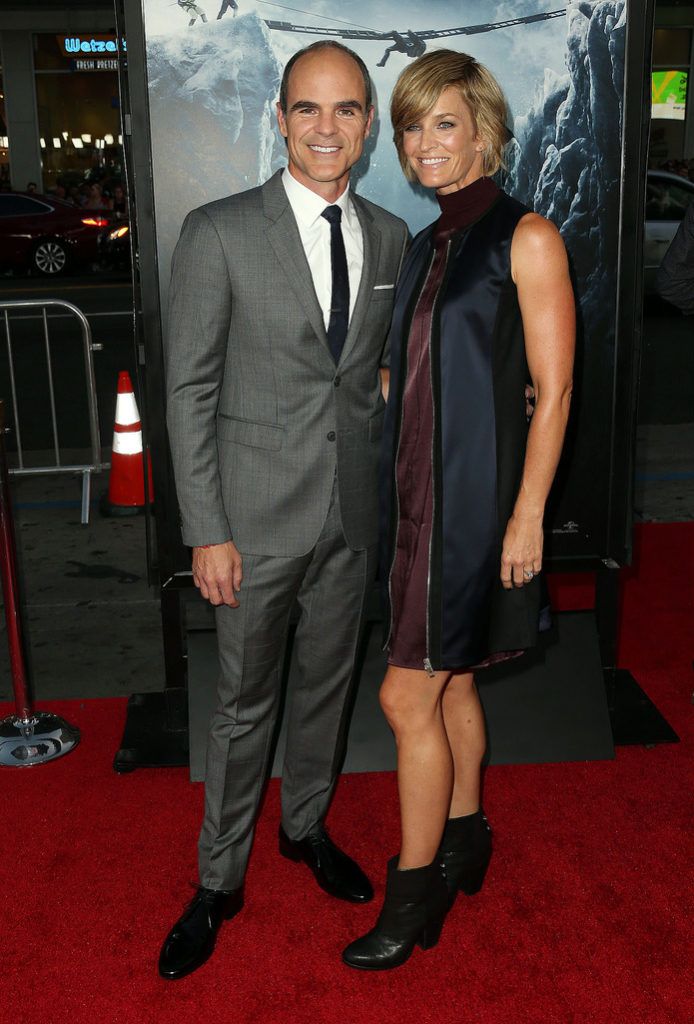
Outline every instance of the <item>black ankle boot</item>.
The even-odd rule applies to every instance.
[[[481,808],[475,813],[452,819],[447,822],[439,850],[439,859],[445,873],[450,898],[453,902],[458,891],[462,891],[467,895],[474,895],[481,889],[492,854],[492,830]]]
[[[368,970],[384,970],[396,967],[407,961],[417,943],[423,950],[434,947],[438,941],[448,906],[448,895],[445,879],[438,859],[426,867],[399,871],[397,867],[398,857],[389,861],[384,905],[374,928],[366,935],[350,944],[343,952],[343,960],[348,966]]]
[[[213,952],[217,933],[223,921],[233,918],[243,906],[242,890],[218,891],[199,886],[196,894],[165,940],[160,954],[159,973],[164,979],[173,980],[186,976],[206,962]]]

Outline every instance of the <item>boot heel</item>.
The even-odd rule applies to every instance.
[[[475,895],[481,890],[488,867],[489,861],[487,861],[481,865],[467,869],[461,873],[458,884],[460,891],[469,896]]]
[[[439,941],[443,926],[444,920],[442,916],[438,921],[431,922],[424,927],[418,940],[418,944],[422,950],[428,950],[435,947]]]

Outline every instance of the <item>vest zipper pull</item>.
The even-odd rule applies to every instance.
[[[432,667],[430,659],[428,657],[423,660],[424,669],[429,677],[435,677],[435,672]]]

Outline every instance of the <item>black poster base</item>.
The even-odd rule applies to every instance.
[[[594,615],[588,611],[557,614],[553,630],[542,638],[537,648],[525,657],[479,672],[478,685],[488,727],[487,764],[549,763],[609,759],[615,757]],[[361,672],[343,772],[391,771],[396,767],[395,745],[377,699],[387,660],[380,648],[380,629],[372,631]],[[219,671],[214,630],[197,630],[188,632],[190,756],[190,781],[204,780],[208,725],[216,702],[216,687]],[[285,736],[284,728],[280,729],[273,774],[281,773]],[[288,700],[298,679],[294,662],[288,674]]]
[[[628,670],[622,669],[610,669],[605,671],[605,682],[608,704],[608,709],[615,746],[638,745],[650,746],[658,744],[679,742],[679,737],[654,704],[641,688]]]
[[[476,679],[487,723],[488,741],[485,763],[493,764],[553,763],[610,759],[614,758],[614,746],[607,706],[595,618],[591,611],[556,613],[552,630],[540,635],[537,646],[523,657],[502,663],[479,672]]]
[[[125,727],[120,749],[116,753],[113,764],[114,770],[121,774],[130,772],[140,767],[179,767],[188,765],[189,755],[187,708],[187,694],[184,688],[172,687],[163,691],[130,695],[128,702]]]

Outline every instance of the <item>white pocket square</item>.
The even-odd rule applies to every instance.
[[[382,285],[378,285],[374,286],[374,290],[385,290],[392,289],[396,286],[393,284],[380,284]]]

